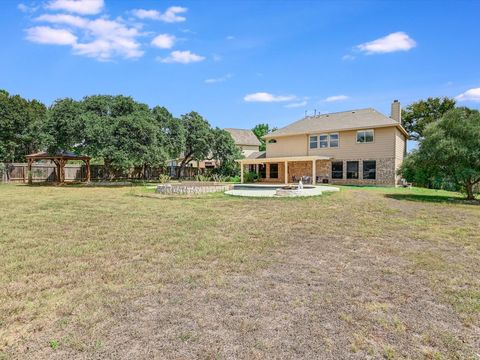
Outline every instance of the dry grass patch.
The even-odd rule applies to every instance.
[[[28,358],[264,358],[276,354],[281,358],[312,358],[322,354],[324,358],[377,357],[392,358],[473,358],[480,347],[479,322],[480,206],[461,203],[456,194],[427,193],[423,190],[343,188],[340,193],[314,198],[290,199],[246,199],[214,194],[191,197],[160,197],[142,188],[101,188],[0,186],[0,357]],[[443,195],[456,201],[439,201]]]

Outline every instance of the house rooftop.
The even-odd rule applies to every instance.
[[[260,146],[260,142],[252,130],[246,129],[225,128],[224,130],[225,130],[230,133],[236,145],[245,145]]]
[[[308,116],[291,124],[277,130],[265,136],[265,138],[269,138],[292,135],[309,134],[324,132],[341,131],[359,129],[397,126],[403,133],[407,134],[400,123],[372,108],[361,109],[317,115],[318,116]]]

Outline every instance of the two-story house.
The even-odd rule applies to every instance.
[[[406,153],[407,133],[401,124],[401,109],[400,104],[396,99],[391,106],[390,118],[372,108],[309,116],[265,136],[267,152],[253,153],[248,158],[240,160],[242,179],[245,170],[257,171],[261,181],[292,183],[304,177],[318,183],[390,185],[397,185],[400,179],[397,173]]]

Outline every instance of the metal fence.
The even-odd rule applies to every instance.
[[[168,175],[176,179],[179,167],[175,166],[158,168],[134,168],[127,171],[108,171],[104,165],[91,165],[91,180],[157,180],[162,173]],[[28,182],[28,163],[12,163],[0,164],[0,180],[3,182]],[[45,163],[34,163],[32,166],[32,182],[57,182],[56,165],[50,162]],[[74,182],[84,180],[86,175],[86,169],[84,164],[67,164],[65,167],[65,180]],[[193,178],[197,175],[205,173],[205,169],[201,169],[192,167],[185,167],[180,174],[180,178],[185,179],[189,179]]]

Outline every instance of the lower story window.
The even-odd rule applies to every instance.
[[[357,161],[347,161],[347,179],[358,179],[359,177],[358,170],[359,172],[359,162]]]
[[[372,160],[368,161],[363,161],[363,179],[376,179],[376,162],[375,160]]]
[[[332,162],[332,179],[343,179],[343,161],[335,161],[337,162]]]
[[[274,178],[274,179],[278,178],[278,164],[270,164],[270,178]]]

